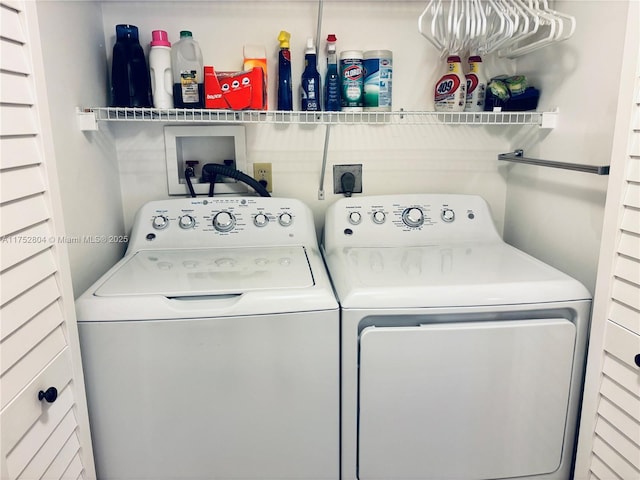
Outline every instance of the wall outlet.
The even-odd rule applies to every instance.
[[[273,191],[272,168],[272,163],[253,163],[253,177],[259,182],[266,186],[266,190],[271,193]]]
[[[342,182],[342,176],[346,173],[352,173],[355,178],[355,182],[352,193],[362,193],[362,164],[349,164],[345,165],[333,165],[334,193],[337,194],[344,193]]]

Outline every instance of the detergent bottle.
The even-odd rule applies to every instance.
[[[171,61],[171,44],[168,40],[167,32],[162,30],[154,30],[152,33],[152,40],[150,44],[149,61],[149,65],[153,103],[154,108],[166,109],[173,108],[173,95]]]
[[[149,73],[143,49],[139,42],[138,28],[133,25],[119,23],[116,27],[116,42],[113,48],[111,87],[111,106],[120,107],[151,107]]]

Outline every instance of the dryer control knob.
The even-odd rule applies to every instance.
[[[361,223],[362,219],[362,217],[360,213],[356,211],[354,211],[349,213],[348,220],[352,225],[357,225]]]
[[[179,218],[179,224],[180,228],[185,229],[189,229],[194,227],[195,225],[195,220],[192,216],[188,215],[184,215]]]
[[[155,216],[152,220],[152,225],[154,229],[161,230],[165,228],[169,225],[169,221],[168,218],[162,215],[157,215],[159,216]]]
[[[293,218],[291,214],[287,213],[282,213],[279,217],[279,221],[280,225],[286,227],[291,225],[293,220]]]
[[[235,217],[229,212],[225,211],[221,211],[214,216],[213,223],[214,229],[220,232],[228,232],[232,230],[235,226],[236,222]]]
[[[254,218],[254,225],[258,227],[262,227],[266,226],[269,222],[269,221],[268,217],[264,214],[262,213],[258,213]]]
[[[416,207],[414,207],[405,209],[402,215],[402,219],[405,224],[410,227],[414,227],[414,228],[422,226],[424,222],[424,215],[421,209]]]
[[[455,213],[452,209],[446,208],[444,209],[443,209],[441,213],[441,217],[443,221],[449,223],[454,221],[455,219]]]
[[[374,223],[378,224],[382,224],[386,221],[386,216],[384,212],[382,211],[374,211],[372,215],[372,219]]]

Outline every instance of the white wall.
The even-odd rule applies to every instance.
[[[560,111],[558,128],[535,139],[524,139],[519,148],[524,148],[526,155],[535,158],[605,166],[610,160],[628,1],[574,1],[556,1],[555,8],[577,17],[577,30],[571,39],[552,48],[543,49],[519,59],[518,70],[543,87],[542,108],[558,107]],[[534,166],[513,165],[508,167],[505,227],[504,235],[507,241],[579,279],[593,292],[595,283],[608,177]]]
[[[120,190],[120,178],[113,140],[107,128],[100,132],[82,133],[76,125],[76,107],[105,104],[107,68],[100,5],[92,2],[39,1],[37,5],[51,117],[58,174],[67,236],[72,240],[86,236],[118,235],[124,233],[122,205]],[[114,263],[123,253],[123,244],[103,242],[95,243],[82,241],[68,245],[75,297],[81,293]]]

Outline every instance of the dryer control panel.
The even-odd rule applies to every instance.
[[[197,197],[185,199],[174,199],[149,202],[138,211],[131,234],[128,252],[134,250],[156,248],[160,249],[181,248],[259,246],[317,244],[313,215],[306,205],[295,199],[267,197]]]
[[[427,245],[445,241],[494,241],[500,239],[491,216],[488,204],[481,197],[473,195],[445,194],[407,194],[405,195],[392,195],[352,197],[341,199],[329,207],[326,218],[324,241],[325,249],[341,246],[382,246]]]

